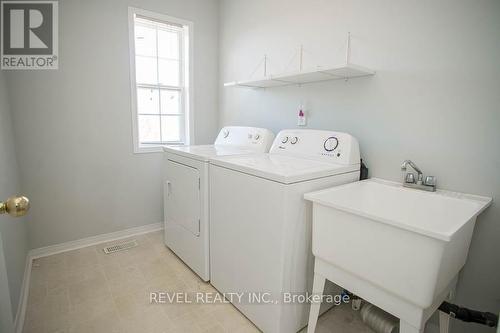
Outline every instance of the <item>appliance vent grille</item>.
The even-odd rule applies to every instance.
[[[136,240],[135,239],[133,240],[122,243],[113,245],[103,248],[104,253],[109,254],[133,248],[138,246],[138,244]]]

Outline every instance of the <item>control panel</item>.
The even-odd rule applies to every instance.
[[[359,144],[355,138],[347,133],[319,130],[301,129],[299,130],[283,130],[279,132],[274,141],[270,151],[271,154],[282,154],[300,156],[307,158],[312,158],[342,164],[360,164]]]
[[[255,150],[257,152],[268,152],[274,138],[274,134],[269,130],[262,128],[237,126],[228,126],[221,129],[215,141],[214,145],[232,146]]]

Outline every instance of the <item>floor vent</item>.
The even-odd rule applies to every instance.
[[[138,244],[136,240],[132,240],[122,243],[113,245],[103,248],[104,253],[109,254],[133,248],[138,246]]]

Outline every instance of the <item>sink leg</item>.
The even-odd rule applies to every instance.
[[[419,328],[421,329],[416,328],[405,322],[401,320],[400,323],[400,333],[424,333],[424,328]]]
[[[321,302],[314,302],[316,303],[311,303],[307,333],[314,333],[316,326],[320,310]],[[322,276],[316,273],[314,275],[313,290],[313,294],[322,296],[326,279]]]
[[[450,317],[448,314],[441,311],[439,311],[439,323],[440,333],[448,333],[449,331],[449,327]]]

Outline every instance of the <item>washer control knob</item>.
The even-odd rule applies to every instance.
[[[299,138],[297,137],[293,137],[290,141],[291,144],[296,144],[298,142]]]
[[[283,143],[287,143],[289,139],[289,138],[290,137],[286,136],[282,138],[281,142]]]
[[[324,149],[328,152],[334,151],[337,148],[338,144],[338,139],[335,137],[329,137],[329,138],[325,140],[324,145]]]
[[[229,130],[225,129],[223,132],[223,137],[226,138],[227,138],[229,134]]]
[[[260,135],[259,134],[255,134],[254,138],[255,140],[259,140],[260,139]]]

